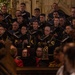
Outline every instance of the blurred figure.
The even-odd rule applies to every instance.
[[[64,57],[62,52],[62,48],[60,47],[56,47],[54,51],[53,57],[54,55],[54,61],[52,62],[50,62],[49,67],[61,67],[59,66],[63,65],[64,59],[63,61]]]
[[[75,75],[75,56],[74,58],[75,52],[75,43],[67,43],[67,44],[63,46],[64,60],[64,62],[63,66],[61,66],[56,75]]]

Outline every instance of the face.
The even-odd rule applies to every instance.
[[[34,30],[38,29],[38,22],[33,22],[33,28]]]
[[[12,25],[12,28],[13,30],[17,30],[19,28],[19,24],[16,22],[15,21]]]
[[[54,60],[57,61],[59,60],[59,54],[54,51],[54,55],[53,53],[54,57]]]
[[[2,12],[5,13],[7,12],[7,7],[5,6],[2,7]]]
[[[22,23],[23,22],[23,18],[24,17],[21,16],[17,17],[17,21],[18,23]]]
[[[5,30],[3,27],[0,27],[0,35],[4,34]]]
[[[50,27],[45,27],[44,32],[45,35],[50,35]]]
[[[44,16],[40,16],[40,22],[44,22],[45,21],[45,17]]]
[[[43,54],[42,48],[37,48],[36,53],[37,57],[42,57],[42,52]]]
[[[34,10],[34,14],[37,18],[40,14],[40,11],[38,10]]]
[[[54,19],[56,17],[60,17],[59,16],[58,12],[54,12],[53,15]]]
[[[56,18],[54,20],[54,26],[58,26],[59,24],[59,20],[60,19]]]
[[[74,18],[75,16],[75,8],[72,8],[71,13]]]
[[[56,10],[58,9],[58,4],[54,3],[53,5],[53,9]]]
[[[65,21],[64,18],[61,18],[59,19],[60,25],[64,25]]]
[[[59,60],[63,65],[64,63],[64,54],[65,53],[61,52],[59,54]]]
[[[20,5],[21,12],[22,11],[24,11],[26,7],[25,5]]]
[[[27,57],[27,49],[24,49],[22,52],[22,57]]]
[[[18,17],[16,16],[21,15],[21,12],[20,11],[16,11],[16,12],[15,16]]]
[[[23,26],[21,29],[21,33],[24,34],[26,34],[27,31],[26,27]]]
[[[66,30],[65,28],[66,33],[71,33],[69,32],[73,29],[69,26],[66,26]]]

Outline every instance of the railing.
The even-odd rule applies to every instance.
[[[28,68],[29,67],[25,68],[24,67],[22,68],[17,68],[17,75],[56,75],[56,73],[58,69],[59,68],[33,68],[35,67],[31,68],[30,67]]]

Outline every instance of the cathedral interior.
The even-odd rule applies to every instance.
[[[0,0],[0,75],[75,75],[75,0]]]

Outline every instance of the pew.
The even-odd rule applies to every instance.
[[[46,68],[42,67],[38,68],[34,67],[29,67],[25,68],[27,67],[21,67],[23,68],[18,67],[17,70],[17,75],[56,75],[56,73],[58,69],[59,68],[47,68],[49,67]]]

